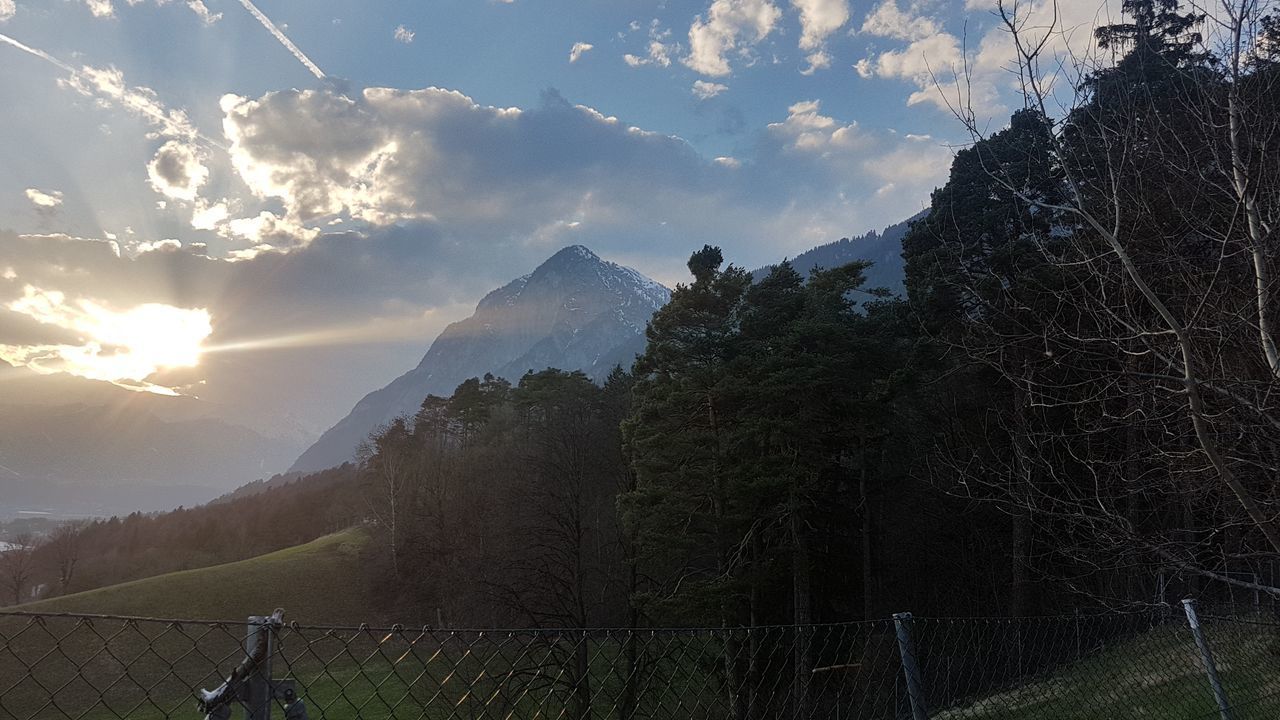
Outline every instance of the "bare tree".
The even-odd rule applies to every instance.
[[[20,604],[35,572],[35,542],[32,535],[25,533],[14,537],[0,553],[0,579],[14,604]]]
[[[973,247],[956,250],[952,283],[970,305],[966,321],[978,330],[951,340],[967,358],[989,366],[1015,390],[1016,401],[989,417],[989,429],[1012,440],[979,469],[957,452],[939,454],[958,489],[1002,502],[1012,514],[1033,517],[1056,559],[1069,561],[1081,577],[1106,569],[1114,580],[1140,567],[1280,594],[1273,577],[1261,583],[1251,572],[1280,554],[1276,481],[1280,451],[1280,381],[1273,327],[1276,247],[1269,220],[1280,210],[1280,186],[1271,145],[1280,135],[1275,117],[1274,68],[1250,69],[1258,23],[1267,8],[1261,0],[1226,0],[1216,20],[1221,48],[1214,63],[1194,26],[1205,19],[1161,0],[1126,3],[1134,22],[1099,29],[1102,46],[1127,53],[1108,60],[1057,49],[1059,18],[1032,20],[1026,3],[1003,0],[998,9],[1013,44],[1025,105],[1044,125],[1044,155],[1053,193],[1036,190],[997,152],[972,106],[959,101],[952,107],[974,140],[973,158],[996,191],[1018,206],[1018,218],[1007,234],[1035,253],[1036,265],[1021,268],[1016,282],[969,261]],[[1075,79],[1076,92],[1065,100],[1061,79]]]
[[[403,524],[411,502],[410,495],[413,490],[415,450],[410,433],[403,418],[398,418],[373,434],[370,440],[362,444],[358,452],[362,474],[366,482],[368,507],[379,527],[387,536],[388,553],[394,577],[399,579],[402,572],[400,551],[403,540]]]
[[[58,577],[59,593],[67,593],[73,580],[76,567],[80,560],[82,536],[87,523],[75,520],[59,524],[50,534],[44,546],[49,554]]]

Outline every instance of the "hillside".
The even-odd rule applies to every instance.
[[[789,259],[796,271],[806,278],[814,267],[833,268],[858,260],[870,261],[872,265],[867,271],[866,288],[884,287],[899,295],[905,294],[904,275],[904,262],[902,256],[902,241],[913,222],[925,215],[921,213],[906,220],[887,227],[878,232],[873,231],[861,236],[843,239],[813,248]],[[753,279],[758,282],[767,274],[772,266],[766,266],[752,271]]]
[[[417,367],[360,400],[346,417],[323,434],[290,468],[291,472],[310,472],[335,466],[353,459],[357,447],[376,427],[404,414],[414,414],[428,395],[448,396],[463,380],[491,373],[515,383],[527,372],[553,367],[566,370],[581,370],[594,379],[602,380],[615,365],[628,366],[644,347],[644,331],[650,317],[671,296],[668,289],[633,270],[603,260],[586,247],[576,245],[562,249],[531,272],[484,296],[470,318],[449,325],[432,344]]]
[[[182,618],[235,620],[255,614],[266,614],[278,607],[285,608],[289,619],[304,622],[331,623],[361,622],[371,620],[368,584],[364,581],[359,556],[369,537],[362,529],[352,529],[322,537],[309,543],[241,561],[152,577],[20,606],[22,610],[37,612],[76,612]]]

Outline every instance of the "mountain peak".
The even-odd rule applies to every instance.
[[[600,257],[586,246],[575,244],[563,248],[542,263],[540,267],[562,265],[579,262],[605,263]]]
[[[605,260],[583,245],[572,245],[559,250],[529,274],[516,279],[484,296],[471,317],[452,324],[438,336],[416,368],[359,401],[348,416],[328,431],[294,463],[293,470],[306,471],[328,468],[350,459],[359,443],[377,426],[401,415],[412,415],[429,394],[448,395],[463,380],[490,372],[516,383],[525,373],[551,367],[581,371],[601,382],[616,365],[629,366],[644,347],[646,325],[653,313],[669,299],[670,290],[636,271]]]

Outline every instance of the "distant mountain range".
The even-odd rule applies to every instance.
[[[902,241],[914,221],[925,215],[921,213],[904,221],[887,227],[879,232],[874,231],[854,238],[846,238],[814,248],[789,259],[793,267],[806,278],[814,267],[833,268],[858,260],[866,260],[874,263],[867,271],[866,288],[884,287],[899,295],[905,294],[904,275],[904,262],[902,256]],[[773,266],[769,265],[753,271],[753,279],[757,282],[764,278]]]
[[[470,318],[452,324],[434,341],[418,366],[359,401],[347,416],[320,437],[292,466],[289,472],[308,472],[328,468],[352,459],[358,446],[376,427],[404,414],[413,414],[429,394],[448,396],[463,380],[489,373],[516,382],[526,373],[551,367],[581,371],[600,381],[616,365],[628,366],[644,348],[644,332],[651,315],[669,300],[669,289],[633,270],[602,259],[585,247],[577,245],[562,249],[531,272],[484,296]]]
[[[0,405],[0,519],[22,512],[50,511],[60,515],[105,515],[162,510],[205,502],[230,486],[277,470],[299,451],[298,442],[266,437],[253,430],[212,417],[164,418],[148,407],[164,399],[139,397],[130,402],[99,405]]]

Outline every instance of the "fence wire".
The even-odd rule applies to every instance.
[[[719,629],[548,630],[447,630],[401,627],[273,625],[261,659],[245,661],[256,651],[245,622],[155,619],[89,615],[0,613],[0,720],[200,718],[196,690],[217,688],[240,665],[251,677],[230,691],[238,699],[210,716],[285,719],[355,719],[551,718],[606,720],[906,719],[1223,718],[1233,720],[1280,717],[1280,619],[1253,608],[1205,607],[1200,609],[1200,628],[1214,659],[1225,706],[1213,692],[1202,655],[1181,607],[1134,613],[1083,614],[1059,617],[958,619],[909,617],[842,624]]]

